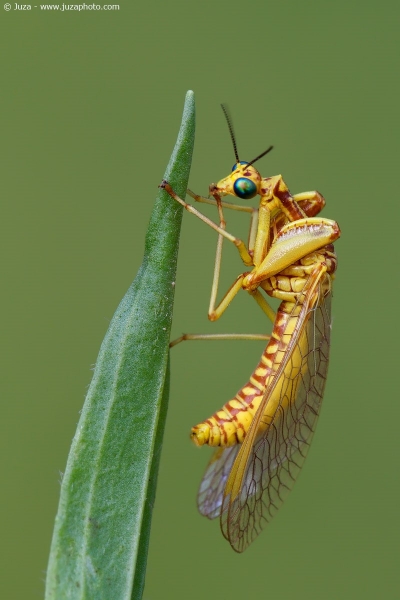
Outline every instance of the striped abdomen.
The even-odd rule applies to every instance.
[[[273,328],[271,338],[262,355],[259,363],[248,381],[238,392],[234,398],[230,400],[218,411],[208,419],[192,428],[191,436],[195,444],[200,446],[206,444],[213,446],[231,446],[242,442],[248,430],[252,420],[263,398],[266,387],[276,372],[285,354],[285,350],[297,323],[300,305],[296,306],[293,302],[284,301],[280,305]],[[272,399],[271,418],[274,413],[280,398]],[[296,369],[296,360],[291,360],[291,369]],[[280,387],[278,383],[275,395],[280,393]],[[264,414],[266,425],[268,424],[268,414]]]

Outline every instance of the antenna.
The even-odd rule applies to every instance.
[[[254,164],[253,163],[257,161],[268,153],[273,149],[273,148],[272,144],[269,148],[255,158],[247,164],[250,165]]]
[[[232,142],[237,163],[240,162],[237,150],[235,135],[234,133],[232,120],[227,106],[226,104],[221,104],[221,107],[224,113],[228,126]],[[246,164],[249,166],[253,164],[272,150],[273,146],[272,145],[263,152],[251,161]]]
[[[239,163],[240,162],[237,150],[236,142],[233,127],[232,121],[226,104],[221,104],[221,107],[224,113],[228,126],[232,142],[237,163]]]

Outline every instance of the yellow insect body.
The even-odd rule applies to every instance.
[[[176,195],[166,180],[160,185],[188,210],[219,233],[213,284],[208,318],[213,321],[221,316],[241,288],[248,292],[274,324],[271,336],[258,364],[247,383],[216,413],[192,429],[191,436],[196,446],[208,445],[218,447],[207,468],[199,489],[198,504],[201,513],[211,519],[220,516],[222,532],[235,551],[241,552],[249,545],[273,516],[292,487],[304,461],[314,432],[322,401],[328,366],[331,323],[330,318],[330,302],[333,278],[337,263],[332,243],[341,235],[338,225],[333,221],[316,217],[326,202],[318,192],[306,192],[292,196],[281,175],[264,179],[252,165],[271,148],[249,163],[239,162],[231,123],[227,117],[237,161],[230,175],[209,187],[214,201],[189,193],[197,201],[216,204],[221,224],[216,224]],[[253,268],[239,276],[217,306],[216,299],[221,258],[222,242],[224,238],[234,243],[244,264]],[[251,212],[253,217],[248,246],[225,230],[224,208]],[[228,194],[244,199],[260,195],[258,210],[222,202],[220,198]],[[282,301],[275,315],[259,288]],[[190,335],[186,334],[171,344],[187,339],[222,338],[222,335]],[[254,335],[235,335],[255,339]]]
[[[289,295],[293,296],[293,292],[283,291],[285,299],[279,308],[272,333],[271,339],[262,355],[259,363],[246,384],[239,390],[234,399],[229,401],[218,411],[208,419],[192,428],[191,435],[193,442],[199,446],[206,444],[213,446],[230,446],[243,442],[245,436],[264,396],[266,388],[274,378],[284,358],[298,322],[301,305],[286,300]],[[293,348],[290,363],[282,374],[274,390],[265,407],[263,419],[264,424],[271,424],[282,395],[282,386],[284,381],[290,377],[295,382],[300,374],[301,366],[301,356],[304,344],[304,339],[300,339],[298,345]],[[288,281],[295,279],[296,294],[303,290],[307,280],[299,277],[286,277]],[[336,263],[333,252],[327,250],[325,254],[332,270],[336,267]],[[275,289],[269,291],[275,295],[280,293]],[[292,391],[292,400],[296,398],[293,389]],[[282,404],[282,410],[287,407]]]

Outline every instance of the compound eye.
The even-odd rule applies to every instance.
[[[244,165],[249,164],[245,161],[240,161],[239,163],[235,163],[232,168],[232,172],[236,170],[237,169],[239,165]]]
[[[254,197],[257,193],[257,187],[255,183],[251,180],[247,178],[241,177],[236,180],[233,186],[234,191],[237,196],[242,199],[249,199]]]

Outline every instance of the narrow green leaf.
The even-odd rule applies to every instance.
[[[146,238],[144,259],[137,276],[116,311],[101,347],[92,380],[73,442],[61,488],[61,496],[55,525],[47,574],[46,599],[105,599],[140,599],[143,591],[151,519],[155,493],[159,459],[167,409],[168,389],[168,351],[179,235],[182,210],[164,191],[159,190]],[[194,141],[194,94],[188,91],[178,140],[164,176],[179,194],[184,195],[186,190]]]

